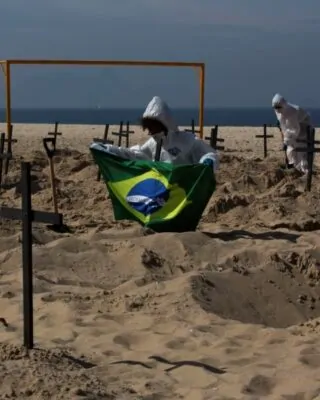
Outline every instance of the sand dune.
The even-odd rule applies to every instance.
[[[35,348],[28,356],[22,348],[21,261],[20,226],[18,222],[0,221],[0,315],[9,325],[0,324],[0,375],[2,383],[0,398],[39,399],[176,399],[199,400],[226,399],[320,399],[320,243],[319,239],[320,213],[319,175],[315,175],[312,193],[304,193],[304,179],[293,173],[283,172],[279,167],[282,157],[278,132],[274,130],[275,139],[271,140],[269,157],[264,161],[260,140],[254,138],[261,128],[222,128],[221,135],[225,140],[226,151],[221,154],[221,169],[217,175],[218,185],[196,232],[155,234],[129,221],[115,222],[104,183],[96,181],[97,170],[88,151],[88,145],[93,137],[103,135],[103,127],[60,126],[64,136],[58,139],[58,153],[55,160],[60,209],[71,232],[60,233],[34,223]],[[33,161],[33,208],[41,210],[52,210],[48,163],[41,147],[41,138],[53,127],[17,125],[13,133],[18,140],[14,148],[16,156],[0,196],[2,205],[20,206],[20,157]],[[142,141],[142,133],[136,127],[131,144]]]

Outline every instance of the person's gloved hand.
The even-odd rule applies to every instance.
[[[206,158],[203,162],[204,165],[207,165],[212,167],[213,169],[214,167],[214,161],[210,158]]]

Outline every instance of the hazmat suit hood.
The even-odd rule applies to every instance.
[[[272,106],[273,108],[279,106],[282,108],[280,109],[276,109],[274,110],[276,114],[278,120],[280,120],[281,116],[283,115],[283,116],[288,113],[288,109],[290,108],[286,100],[282,95],[278,94],[277,94],[273,97],[272,102]]]
[[[278,94],[277,94],[273,97],[272,102],[272,107],[279,106],[284,107],[288,104],[284,97],[282,95]]]
[[[168,130],[170,132],[180,131],[174,120],[172,116],[171,111],[167,103],[163,101],[160,97],[156,96],[149,102],[143,114],[143,118],[151,118],[157,120],[163,124]]]

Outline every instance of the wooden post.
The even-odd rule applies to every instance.
[[[288,170],[289,167],[289,163],[288,160],[286,147],[284,147],[284,151],[283,149],[284,155],[285,166]],[[283,144],[284,138],[284,137],[279,121],[278,121],[276,125],[276,126],[279,130],[281,135],[281,140]]]
[[[126,126],[126,132],[125,130],[126,136],[126,147],[129,148],[129,140],[130,134],[134,134],[134,131],[132,130],[130,130],[130,123],[131,122],[127,121]]]
[[[130,124],[131,123],[127,122],[125,132],[123,129],[123,121],[121,121],[120,124],[119,128],[119,132],[112,132],[112,135],[117,136],[118,136],[118,147],[121,147],[122,143],[122,138],[125,138],[126,140],[126,146],[128,149],[129,145],[129,135],[134,133],[134,131],[130,131]]]
[[[111,125],[107,124],[105,126],[103,139],[106,141],[107,141],[109,130],[109,126]]]
[[[62,134],[63,133],[58,131],[59,122],[55,122],[55,127],[53,132],[48,132],[49,137],[50,136],[53,136],[54,140],[54,142],[52,142],[54,145],[54,150],[56,147],[57,136],[61,136]]]
[[[44,138],[43,140],[43,144],[48,158],[50,170],[50,176],[52,192],[53,205],[55,214],[56,213],[58,213],[57,193],[56,188],[55,174],[54,169],[53,158],[56,151],[56,137],[52,138]],[[52,148],[49,147],[49,144],[51,144]]]
[[[268,147],[267,146],[267,140],[268,138],[272,138],[275,136],[273,135],[267,135],[267,126],[265,123],[263,126],[263,134],[261,135],[257,135],[254,137],[259,138],[263,138],[264,154],[264,158],[267,158]]]
[[[155,157],[154,161],[160,161],[161,151],[163,143],[163,139],[161,139],[158,143],[157,141],[156,150]]]
[[[0,190],[1,192],[2,181],[3,163],[4,155],[5,137],[5,133],[1,133],[0,138]]]
[[[309,126],[307,128],[307,139],[305,140],[297,140],[298,143],[305,143],[307,147],[296,148],[295,151],[300,152],[305,152],[307,153],[307,157],[308,169],[306,185],[305,190],[307,191],[311,191],[312,183],[313,168],[314,154],[320,152],[320,148],[316,148],[316,145],[320,145],[320,141],[316,141],[315,138],[315,130],[313,127]]]
[[[12,158],[12,144],[17,142],[17,139],[14,139],[12,138],[13,134],[13,126],[11,123],[10,127],[10,131],[5,141],[7,144],[7,155],[8,155],[5,159],[5,175],[9,174],[8,173],[9,167],[9,162]]]
[[[5,143],[7,140],[5,136],[5,133],[1,133],[0,138],[0,192],[2,187],[3,169],[3,161],[11,158],[13,154],[9,153],[5,153]]]
[[[205,139],[210,141],[210,146],[215,149],[218,150],[224,151],[226,147],[217,145],[217,142],[222,143],[224,143],[224,139],[220,138],[218,138],[218,125],[215,125],[215,127],[211,129],[210,136],[211,137],[205,137]]]
[[[195,136],[196,134],[197,133],[201,133],[201,131],[200,130],[196,130],[195,127],[195,122],[193,118],[191,121],[191,129],[185,129],[186,132],[192,132]]]

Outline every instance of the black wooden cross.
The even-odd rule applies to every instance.
[[[34,345],[33,314],[33,279],[32,256],[32,222],[62,225],[62,215],[60,214],[32,210],[31,191],[31,165],[27,162],[21,162],[21,183],[22,205],[21,209],[16,208],[0,207],[0,217],[4,219],[17,220],[22,221],[22,259],[23,281],[23,308],[24,330],[24,346],[28,349],[32,349]]]
[[[3,162],[4,156],[3,158],[4,153],[5,137],[5,133],[1,133],[0,136],[0,189],[1,191],[2,179]]]
[[[2,186],[3,168],[3,161],[8,159],[12,157],[12,154],[8,153],[5,153],[5,141],[6,143],[5,133],[1,133],[0,136],[0,191]]]
[[[124,132],[123,127],[123,121],[121,121],[120,124],[119,128],[119,132],[112,132],[112,135],[117,136],[118,136],[118,146],[121,147],[123,136],[126,140],[126,146],[128,149],[129,145],[129,135],[134,133],[134,131],[130,130],[130,124],[128,121],[126,124],[126,129]]]
[[[112,140],[108,140],[107,138],[108,134],[109,125],[106,125],[105,127],[104,134],[103,138],[93,138],[93,142],[107,144],[112,144],[113,146],[114,142]],[[100,181],[101,177],[101,173],[99,168],[98,167],[97,180],[98,181]]]
[[[3,140],[7,143],[7,152],[8,156],[5,159],[5,175],[9,174],[8,173],[9,167],[9,162],[12,158],[12,144],[17,142],[17,139],[14,139],[12,138],[13,134],[13,125],[10,125],[10,132],[8,133],[8,137]]]
[[[192,119],[191,124],[191,129],[185,129],[186,132],[192,132],[193,134],[200,133],[200,130],[196,130],[195,127],[195,123],[194,119]]]
[[[210,146],[215,149],[218,150],[224,151],[226,147],[217,145],[217,142],[222,143],[224,143],[224,139],[220,138],[218,138],[218,125],[215,125],[215,127],[211,129],[210,134],[210,136],[205,137],[205,139],[210,141]]]
[[[55,122],[55,127],[53,132],[48,132],[49,137],[50,136],[53,136],[54,138],[54,150],[56,147],[57,136],[61,136],[62,134],[63,133],[58,131],[59,122]]]
[[[264,158],[267,158],[268,147],[267,146],[267,139],[272,138],[275,136],[273,135],[268,135],[267,132],[267,124],[264,124],[263,127],[263,134],[261,135],[257,135],[254,137],[259,138],[263,138],[264,154]]]
[[[104,139],[106,141],[108,137],[109,129],[110,125],[108,124],[105,125],[103,140]]]
[[[129,148],[129,142],[130,134],[134,134],[134,131],[132,130],[130,130],[130,122],[128,121],[127,120],[125,133],[126,135],[126,147]]]
[[[313,168],[314,154],[320,152],[320,148],[315,148],[317,147],[315,146],[320,144],[320,140],[315,140],[315,129],[312,127],[308,126],[307,129],[307,139],[305,140],[297,140],[298,143],[305,143],[307,147],[296,148],[295,151],[300,152],[306,152],[307,154],[307,158],[308,168],[306,185],[305,190],[307,191],[311,191],[312,183]]]

